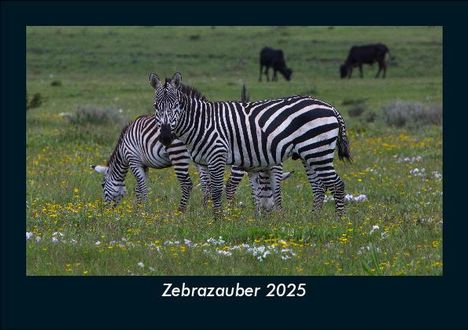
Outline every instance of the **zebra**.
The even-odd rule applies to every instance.
[[[263,171],[249,171],[249,182],[251,187],[253,203],[257,214],[260,214],[262,210],[270,211],[274,208],[281,209],[281,199],[280,182],[290,177],[292,172],[283,172],[281,164],[273,167],[273,172],[274,177],[270,183],[270,174]],[[231,166],[231,173],[226,185],[226,200],[233,201],[237,188],[245,174],[245,170],[237,166]],[[206,205],[210,194],[210,179],[208,173],[208,168],[202,164],[197,164],[199,171],[202,185],[204,182],[204,205]],[[179,87],[180,90],[194,98],[208,102],[208,99],[197,90],[181,83]],[[244,84],[241,93],[241,102],[248,102],[248,93]],[[168,141],[174,138],[173,134]]]
[[[189,152],[181,141],[174,139],[168,147],[163,146],[159,140],[160,130],[155,124],[154,114],[140,116],[122,129],[117,143],[106,165],[92,165],[91,168],[100,173],[104,174],[102,186],[105,201],[118,204],[126,193],[124,180],[129,168],[137,180],[135,191],[138,202],[146,202],[148,189],[146,183],[148,168],[162,169],[173,166],[182,191],[182,196],[178,206],[178,211],[185,211],[193,184],[188,172],[190,157]],[[197,165],[203,194],[203,204],[207,205],[209,197],[209,176],[206,167]],[[231,170],[230,179],[235,182],[239,182],[245,174],[243,170],[234,166]],[[261,191],[261,183],[254,183],[252,187],[253,191]],[[254,196],[261,195],[257,192]],[[254,200],[256,204],[261,203]],[[261,200],[261,196],[256,198]]]
[[[282,165],[276,165],[272,167],[273,183],[270,180],[270,176],[264,171],[252,171],[248,172],[249,179],[249,183],[251,187],[252,197],[255,207],[256,213],[259,214],[262,210],[269,211],[274,208],[279,210],[282,209],[281,187],[280,184],[282,180],[285,180],[290,177],[293,172],[283,172]],[[233,201],[236,190],[244,175],[244,172],[237,167],[233,167],[225,188],[226,194],[226,199],[229,201]],[[244,83],[241,92],[241,101],[245,106],[249,101],[249,94]]]
[[[97,172],[104,174],[102,186],[105,201],[118,204],[126,193],[124,180],[129,168],[137,180],[135,191],[138,203],[146,201],[148,189],[146,183],[148,168],[162,169],[173,166],[182,191],[182,196],[180,200],[178,210],[185,212],[193,184],[188,172],[190,156],[184,144],[180,141],[175,139],[169,146],[164,146],[160,141],[160,130],[155,124],[154,115],[141,115],[122,129],[116,145],[106,165],[92,165],[91,167]],[[207,191],[206,182],[207,174],[204,170],[199,168],[203,191]]]
[[[149,77],[150,84],[154,90],[155,119],[161,127],[161,143],[166,144],[173,134],[184,143],[190,151],[193,160],[208,167],[211,185],[210,185],[215,217],[222,216],[222,201],[224,169],[226,164],[236,165],[248,171],[255,170],[263,170],[271,176],[271,167],[280,164],[286,159],[294,155],[302,161],[314,194],[314,210],[322,209],[325,190],[330,189],[334,196],[336,213],[340,216],[344,213],[344,183],[333,167],[334,151],[337,146],[340,160],[351,160],[344,119],[335,108],[329,104],[311,97],[298,95],[244,104],[238,101],[222,102],[211,102],[202,100],[180,90],[182,76],[177,71],[171,79],[166,79],[165,83],[161,82],[157,75],[151,73]]]

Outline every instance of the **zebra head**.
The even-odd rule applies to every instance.
[[[126,193],[125,183],[117,181],[112,178],[109,172],[109,167],[100,165],[93,165],[90,167],[97,172],[103,174],[103,180],[102,184],[104,200],[106,202],[112,202],[116,205],[120,202],[122,198]]]
[[[156,124],[161,127],[160,130],[160,140],[163,145],[168,146],[172,143],[174,137],[172,133],[178,123],[181,112],[179,87],[182,79],[181,74],[177,72],[171,79],[166,79],[164,84],[160,81],[159,77],[153,73],[150,74],[149,79],[150,85],[155,89],[154,100],[155,116]]]

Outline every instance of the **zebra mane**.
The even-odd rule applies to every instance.
[[[123,139],[125,134],[131,123],[128,123],[123,127],[113,151],[106,164],[106,166],[109,166],[115,159],[120,145]]]
[[[198,100],[207,101],[209,100],[199,91],[193,87],[181,83],[178,88],[179,91],[184,94],[191,98],[200,99]],[[166,78],[165,84],[166,83],[167,84],[170,80],[170,78]]]
[[[131,125],[137,120],[144,117],[151,117],[152,115],[147,114],[145,115],[141,115],[139,116],[134,120],[126,124],[122,129],[116,144],[113,151],[106,164],[106,166],[109,166],[115,159],[117,155],[119,147],[120,146],[125,135],[125,134],[130,126]]]

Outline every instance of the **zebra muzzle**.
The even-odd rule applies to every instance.
[[[159,136],[160,141],[163,145],[168,146],[172,143],[173,139],[173,136],[170,127],[171,126],[167,124],[163,124],[161,125],[160,134],[160,138]]]

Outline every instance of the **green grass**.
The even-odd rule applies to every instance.
[[[442,129],[438,126],[399,128],[386,126],[382,118],[381,107],[397,100],[413,101],[442,106],[442,29],[437,27],[203,27],[186,28],[166,27],[28,27],[27,32],[27,91],[30,98],[37,92],[43,97],[43,104],[27,111],[27,170],[26,231],[34,234],[26,243],[27,275],[387,275],[442,275],[442,182],[438,176],[442,171]],[[152,90],[147,81],[149,72],[154,72],[163,77],[172,75],[176,70],[181,72],[185,83],[193,85],[212,100],[239,99],[242,83],[246,83],[252,100],[295,94],[311,94],[336,106],[346,119],[354,163],[336,162],[337,171],[345,181],[347,193],[367,195],[368,201],[347,203],[347,216],[339,220],[335,216],[333,203],[328,201],[320,214],[312,213],[312,193],[301,164],[290,160],[285,163],[285,170],[295,170],[294,176],[283,183],[283,211],[255,218],[247,180],[242,181],[234,204],[225,206],[225,220],[215,222],[210,208],[203,207],[201,189],[195,188],[186,214],[176,213],[180,190],[172,169],[151,170],[149,202],[145,205],[136,205],[134,193],[135,179],[129,175],[127,181],[128,194],[121,205],[114,209],[105,208],[101,200],[101,176],[90,169],[88,165],[104,163],[111,153],[121,128],[117,123],[72,125],[60,113],[87,107],[122,109],[122,115],[130,120],[152,110]],[[365,79],[339,80],[338,68],[352,45],[384,41],[395,58],[389,66],[386,79],[373,79],[378,65],[364,67]],[[276,83],[258,83],[258,53],[266,45],[284,49],[287,63],[294,71],[291,83],[280,78]],[[348,116],[349,100],[366,99],[364,114],[357,117]],[[365,121],[367,112],[376,112],[375,122]],[[423,175],[410,174],[415,168],[424,169]],[[259,260],[262,247],[271,253]],[[191,168],[192,178],[198,183],[194,168]],[[223,243],[216,244],[211,238],[218,240],[221,235]],[[374,225],[380,228],[370,233]]]

